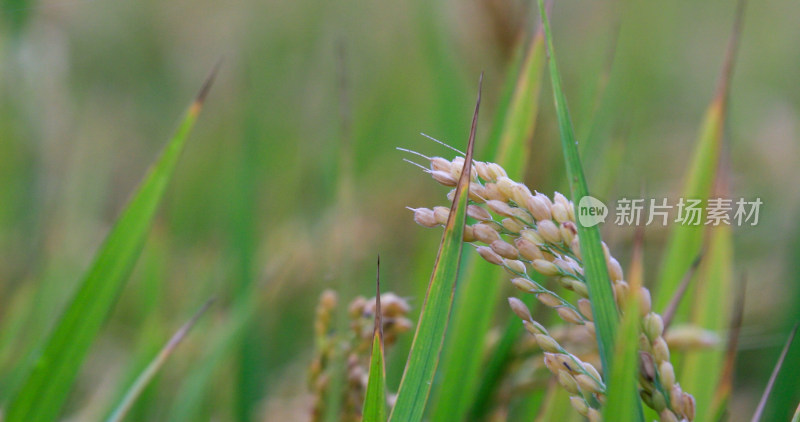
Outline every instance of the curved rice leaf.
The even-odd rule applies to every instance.
[[[378,269],[375,314],[375,324],[373,332],[373,344],[365,398],[363,412],[363,418],[364,422],[385,422],[387,417],[385,388],[386,388],[382,323],[382,315],[380,297],[380,283],[379,274],[380,258],[378,258]]]
[[[776,379],[780,371],[797,332],[800,323],[796,323],[789,336],[785,344],[777,361],[757,407],[751,420],[751,422],[759,422],[761,419],[769,397],[775,384]]]
[[[744,0],[739,0],[735,21],[716,93],[705,114],[682,192],[682,198],[702,200],[702,205],[711,196],[723,145],[723,135],[728,101],[729,87],[741,29],[744,7]],[[674,225],[670,233],[662,260],[661,269],[653,305],[654,309],[660,310],[666,307],[673,292],[677,289],[682,277],[691,266],[694,259],[701,251],[703,242],[704,229],[701,225]],[[679,320],[685,320],[686,312],[678,311]]]
[[[151,362],[137,378],[126,392],[124,396],[107,419],[107,422],[121,422],[124,418],[137,399],[164,364],[172,353],[193,327],[202,314],[207,310],[214,301],[213,297],[205,303],[198,312],[173,335],[164,347],[159,352]]]
[[[608,387],[607,401],[603,409],[604,420],[620,422],[644,421],[636,384],[637,374],[638,355],[640,324],[640,302],[632,295],[625,305],[624,312],[615,343],[614,357],[611,372],[607,379]],[[638,226],[637,232],[628,280],[630,287],[630,292],[638,292],[641,288],[643,281],[643,226]]]
[[[472,404],[481,378],[481,362],[484,355],[483,347],[474,347],[475,342],[485,338],[489,330],[499,296],[504,283],[498,282],[496,268],[471,256],[454,303],[452,327],[446,341],[442,362],[440,386],[435,396],[436,400],[431,417],[432,421],[444,422],[464,419]],[[503,166],[511,178],[522,179],[529,151],[529,141],[535,128],[538,100],[544,63],[543,32],[537,31],[530,43],[507,105],[505,114],[498,116],[500,129],[492,143],[496,149],[489,151],[490,160]],[[514,324],[516,332],[520,332],[519,324]]]
[[[598,349],[604,374],[610,374],[613,367],[612,357],[618,322],[618,313],[611,287],[605,256],[602,247],[598,226],[586,227],[577,218],[578,235],[580,239],[581,254],[584,260],[585,274],[597,336]],[[576,217],[580,213],[579,204],[580,200],[589,194],[588,188],[579,155],[577,142],[562,87],[560,75],[556,63],[551,31],[544,0],[538,0],[545,33],[550,73],[563,150],[574,209]],[[641,402],[636,401],[638,415],[642,415]]]
[[[613,349],[617,322],[617,309],[614,301],[606,263],[597,226],[585,227],[578,221],[578,232],[585,269],[587,282],[597,334],[599,352],[605,374],[609,372],[610,353]],[[575,215],[579,214],[578,204],[581,198],[589,195],[588,189],[579,155],[573,127],[562,88],[560,75],[557,68],[549,22],[543,0],[538,0],[545,33],[550,73],[562,144],[572,198],[575,205]]]
[[[66,400],[91,345],[111,310],[132,270],[141,250],[158,206],[191,130],[199,114],[216,72],[216,67],[185,115],[175,134],[151,168],[110,231],[71,302],[64,311],[35,361],[34,367],[9,405],[5,420],[30,422],[55,420]]]
[[[463,169],[458,184],[433,270],[406,366],[399,389],[396,403],[388,420],[398,422],[417,422],[421,420],[424,413],[437,367],[451,311],[462,251],[464,226],[466,219],[466,211],[477,120],[480,103],[480,88],[473,118],[468,146]]]

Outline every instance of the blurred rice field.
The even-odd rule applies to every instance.
[[[406,208],[441,203],[446,192],[409,163],[396,146],[450,158],[451,152],[421,136],[420,131],[460,148],[466,144],[478,74],[485,72],[476,159],[481,155],[517,45],[530,33],[538,16],[534,3],[514,0],[431,1],[191,1],[3,0],[0,24],[0,403],[5,403],[19,383],[25,361],[53,326],[114,220],[212,66],[222,59],[218,78],[176,170],[136,268],[82,368],[63,413],[64,420],[101,420],[165,341],[211,296],[218,299],[136,404],[127,420],[306,420],[311,409],[305,374],[312,353],[314,307],[323,288],[334,288],[346,295],[374,295],[374,257],[381,254],[381,288],[409,298],[416,321],[441,233],[416,226]],[[735,1],[563,1],[556,1],[552,16],[559,61],[591,188],[606,200],[637,196],[644,185],[649,197],[678,197],[702,114],[714,93],[735,9]],[[748,421],[790,328],[800,317],[800,3],[790,0],[749,3],[732,83],[725,141],[731,164],[733,196],[763,200],[759,225],[735,227],[735,275],[747,279],[746,305],[729,420]],[[525,182],[541,192],[568,191],[549,85],[545,84]],[[800,400],[800,344],[794,344],[769,404],[765,421],[787,421]],[[656,225],[647,231],[645,280],[654,279],[668,231]],[[628,260],[635,228],[606,224],[602,234],[622,262]],[[411,338],[400,341],[387,357],[389,389],[396,390]],[[500,311],[498,325],[510,315]]]

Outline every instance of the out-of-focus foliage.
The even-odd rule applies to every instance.
[[[437,202],[445,192],[401,160],[398,145],[432,155],[451,154],[417,134],[421,131],[463,149],[467,140],[476,75],[485,70],[482,112],[475,151],[483,150],[517,44],[533,28],[537,14],[531,2],[503,1],[448,2],[172,1],[107,2],[54,0],[6,1],[0,7],[0,400],[5,405],[23,376],[17,369],[48,335],[128,196],[174,126],[175,119],[210,67],[223,57],[218,81],[179,164],[134,272],[81,369],[62,416],[91,421],[106,416],[174,330],[210,295],[220,298],[132,407],[127,420],[191,419],[195,415],[220,419],[305,420],[310,409],[304,373],[312,353],[314,306],[323,288],[348,284],[355,294],[372,295],[375,253],[382,256],[382,289],[406,296],[419,313],[441,232],[417,228],[405,207]],[[735,9],[733,1],[679,2],[557,2],[551,15],[559,67],[589,182],[607,202],[639,196],[643,184],[648,197],[677,199],[702,115],[712,97]],[[758,226],[733,227],[734,279],[746,272],[749,281],[730,415],[734,422],[751,413],[800,306],[798,221],[800,103],[798,2],[780,1],[749,5],[731,88],[725,135],[732,197],[763,200]],[[541,192],[567,191],[553,102],[541,101],[525,182]],[[794,344],[766,408],[765,420],[789,420],[800,400],[800,387],[792,373],[800,354]],[[654,283],[668,230],[654,224],[647,228],[644,268],[645,285]],[[605,223],[601,235],[622,261],[628,262],[634,228]],[[386,356],[387,390],[396,392],[411,340],[404,339]],[[352,163],[353,189],[349,212],[343,216],[337,204],[342,163]],[[352,160],[338,158],[343,136],[352,144]],[[509,318],[504,300],[498,303],[498,324]],[[547,86],[541,98],[553,97]]]

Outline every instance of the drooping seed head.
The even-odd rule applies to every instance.
[[[565,206],[560,203],[555,203],[552,208],[551,211],[553,219],[559,223],[563,223],[569,221],[570,221],[568,212]]]
[[[613,290],[616,302],[620,308],[623,308],[627,300],[629,291],[629,287],[627,283],[623,281],[617,281],[613,286]]]
[[[474,232],[474,227],[472,226],[467,225],[464,227],[463,240],[464,242],[469,243],[473,242],[476,240]]]
[[[639,350],[643,352],[652,353],[652,348],[651,343],[647,337],[644,333],[640,333],[639,337],[638,338],[639,346]]]
[[[571,286],[573,291],[574,291],[582,297],[587,298],[589,297],[588,286],[583,282],[579,280],[576,280],[570,277],[564,277],[570,279]]]
[[[657,338],[662,336],[664,327],[662,317],[659,315],[651,312],[645,316],[643,323],[643,330],[651,342]]]
[[[523,184],[519,183],[515,183],[511,189],[511,199],[519,206],[524,206],[527,197],[532,195],[528,187]]]
[[[537,230],[543,239],[548,242],[555,244],[561,241],[561,236],[559,228],[555,224],[552,220],[542,220],[537,223]]]
[[[606,258],[610,278],[612,282],[619,280],[623,280],[623,272],[621,266],[617,260],[612,257]]]
[[[495,183],[486,183],[484,186],[484,198],[487,200],[498,200],[503,201],[505,200],[504,196],[499,189],[498,185]]]
[[[536,285],[528,279],[521,277],[517,277],[510,280],[515,287],[524,292],[529,293],[537,289]]]
[[[663,337],[659,337],[652,342],[653,351],[653,355],[657,363],[669,361],[670,357],[669,349]]]
[[[569,200],[562,194],[558,192],[554,192],[553,199],[554,206],[556,204],[561,204],[565,209],[569,209],[571,204]]]
[[[505,202],[498,200],[490,200],[486,202],[486,204],[492,212],[505,217],[513,217],[512,208]]]
[[[487,163],[488,171],[490,176],[490,180],[497,180],[502,177],[507,177],[507,173],[499,164],[493,163]]]
[[[557,266],[562,273],[570,274],[574,274],[576,272],[575,271],[572,265],[563,259],[559,258],[557,258],[551,262]]]
[[[493,219],[487,210],[482,207],[472,204],[467,206],[467,215],[470,217],[480,221],[487,221]]]
[[[450,174],[455,180],[459,180],[464,164],[465,160],[463,157],[457,156],[452,161],[450,168]]]
[[[499,191],[504,195],[504,202],[513,201],[514,187],[517,186],[517,183],[507,177],[501,177],[497,179],[497,183]]]
[[[575,379],[567,370],[562,370],[558,372],[557,378],[560,385],[571,394],[579,394],[580,390],[579,391],[578,385]]]
[[[501,256],[505,258],[512,259],[517,259],[519,256],[519,251],[512,245],[503,240],[499,239],[492,242],[490,246],[494,252]]]
[[[541,293],[537,295],[537,299],[543,304],[551,308],[555,308],[561,306],[562,302],[557,298],[553,295],[549,293]]]
[[[546,243],[539,233],[534,229],[525,229],[520,232],[521,237],[529,241],[538,247]]]
[[[544,259],[543,255],[538,247],[524,237],[519,237],[514,239],[514,243],[518,250],[521,256],[530,261],[538,259]]]
[[[532,321],[532,317],[528,308],[520,299],[513,297],[508,298],[509,305],[514,313],[521,319],[524,321]]]
[[[683,392],[679,384],[675,383],[669,391],[670,401],[673,408],[677,410],[682,408]]]
[[[596,394],[602,392],[601,386],[592,378],[587,375],[583,374],[577,374],[575,378],[582,391],[588,394]]]
[[[512,213],[514,218],[524,224],[529,226],[533,224],[533,220],[530,214],[525,210],[521,208],[512,208]]]
[[[529,211],[536,221],[540,221],[549,220],[551,217],[551,204],[548,198],[541,194],[537,193],[536,195],[531,195],[525,198],[523,203],[521,204]]]
[[[639,350],[639,373],[641,377],[643,377],[646,383],[651,383],[655,380],[656,374],[656,368],[653,356],[648,353]]]
[[[526,330],[533,334],[538,334],[549,335],[547,330],[539,322],[532,320],[524,321],[525,323]]]
[[[690,420],[694,420],[696,415],[695,416],[696,410],[696,403],[695,398],[691,395],[683,391],[682,398],[682,412],[685,417]]]
[[[598,410],[593,408],[589,408],[587,413],[587,417],[589,420],[589,422],[603,422],[602,415]]]
[[[450,210],[449,208],[441,206],[437,206],[433,208],[434,217],[437,223],[442,225],[446,225],[449,216]]]
[[[558,315],[566,322],[574,324],[579,325],[583,324],[583,321],[579,314],[574,310],[570,308],[566,307],[559,307],[557,310]]]
[[[440,171],[448,173],[450,172],[451,162],[444,158],[440,157],[430,157],[431,171]]]
[[[552,374],[557,374],[560,370],[564,368],[560,366],[560,362],[557,358],[555,353],[544,352],[544,364]]]
[[[596,379],[603,379],[598,371],[592,364],[587,362],[583,362],[582,365],[584,370],[587,372]]]
[[[480,246],[476,248],[476,249],[480,256],[482,257],[487,261],[493,264],[503,266],[503,259],[489,247],[484,246]]]
[[[569,398],[572,406],[580,415],[587,416],[589,408],[584,398],[573,396]]]
[[[651,394],[651,407],[658,412],[663,410],[667,407],[666,399],[662,393],[658,390],[654,390]]]
[[[675,375],[674,368],[670,362],[664,360],[659,366],[660,381],[664,388],[668,390],[672,388],[676,381]]]
[[[527,273],[525,265],[522,261],[511,259],[504,259],[503,264],[506,270],[513,276]]]
[[[567,221],[560,224],[560,230],[562,238],[567,245],[571,245],[574,239],[577,235],[577,228],[572,221]]]
[[[577,301],[577,306],[582,316],[589,321],[593,321],[593,316],[592,312],[591,303],[588,299],[582,298]]]
[[[481,223],[473,226],[475,238],[481,242],[486,244],[490,244],[496,240],[501,239],[496,229],[495,229],[490,225],[485,223]]]
[[[572,238],[570,245],[570,248],[574,254],[578,259],[582,259],[582,257],[580,247],[579,237],[577,235]]]
[[[546,352],[556,353],[560,353],[561,348],[558,344],[552,337],[542,334],[535,334],[534,336],[538,345]]]
[[[548,276],[554,276],[559,274],[559,270],[557,266],[551,262],[543,259],[538,259],[531,262],[534,269],[543,275]]]
[[[445,186],[451,187],[455,187],[457,184],[457,179],[454,179],[449,172],[442,171],[438,170],[434,170],[430,172],[430,173],[434,180],[441,184]]]
[[[488,171],[488,167],[487,163],[478,161],[473,161],[473,165],[477,172],[479,177],[484,180],[487,181],[491,180],[491,177]]]
[[[660,418],[661,422],[680,422],[674,414],[668,409],[663,409],[660,414]]]
[[[413,209],[414,215],[414,221],[418,224],[424,227],[431,228],[436,227],[440,224],[436,220],[433,210],[425,208],[419,208]]]
[[[670,347],[674,347],[680,349],[700,349],[712,347],[720,343],[720,337],[715,332],[707,330],[697,326],[691,325],[683,325],[681,326],[674,326],[664,333],[665,339]]]
[[[649,290],[644,287],[640,287],[638,296],[639,304],[639,310],[642,317],[650,313],[652,308],[652,304],[651,297]]]
[[[381,311],[384,317],[393,318],[407,315],[411,308],[406,299],[400,297],[393,293],[392,292],[381,294]],[[371,310],[374,312],[375,303],[374,298],[371,303]]]
[[[479,183],[471,182],[469,189],[469,199],[477,203],[484,203],[487,196],[485,187]],[[448,196],[448,200],[449,199],[451,203],[454,199]],[[453,194],[455,191],[453,189]]]
[[[594,340],[596,340],[596,330],[594,322],[585,322],[583,326],[584,329],[588,336],[589,336]]]
[[[524,226],[516,220],[512,218],[506,218],[501,221],[501,223],[504,229],[510,232],[514,233],[518,233],[526,227]]]

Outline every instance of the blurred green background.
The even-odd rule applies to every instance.
[[[211,295],[219,299],[139,401],[130,420],[305,420],[311,405],[304,381],[312,351],[314,306],[321,291],[330,286],[351,295],[373,293],[375,255],[381,254],[383,289],[407,296],[418,312],[441,232],[417,227],[405,207],[442,205],[446,191],[406,162],[396,146],[448,157],[452,153],[418,135],[421,131],[458,147],[465,146],[479,72],[485,71],[478,149],[488,133],[513,54],[538,17],[532,3],[512,0],[426,1],[189,1],[3,0],[0,27],[0,397],[5,401],[19,380],[20,365],[51,328],[123,204],[161,148],[210,68],[222,57],[222,67],[134,273],[86,362],[65,414],[71,421],[100,419],[162,344]],[[605,199],[637,196],[643,183],[651,197],[677,196],[704,109],[713,96],[736,6],[731,0],[656,2],[557,0],[553,13],[554,36],[591,189]],[[800,225],[796,219],[800,206],[800,2],[769,0],[748,5],[732,86],[726,141],[731,161],[733,196],[763,199],[759,225],[736,228],[736,274],[748,277],[746,307],[730,420],[748,420],[791,325],[800,318]],[[544,89],[526,183],[544,193],[567,190],[550,90]],[[768,420],[787,420],[800,398],[795,375],[800,365],[800,345],[795,346],[768,409]],[[607,226],[603,235],[626,267],[634,228]],[[655,274],[667,231],[655,226],[647,232],[647,274]],[[389,354],[389,386],[396,390],[408,343]],[[252,298],[257,317],[242,326],[236,309]],[[244,331],[243,341],[230,340],[237,327]]]

